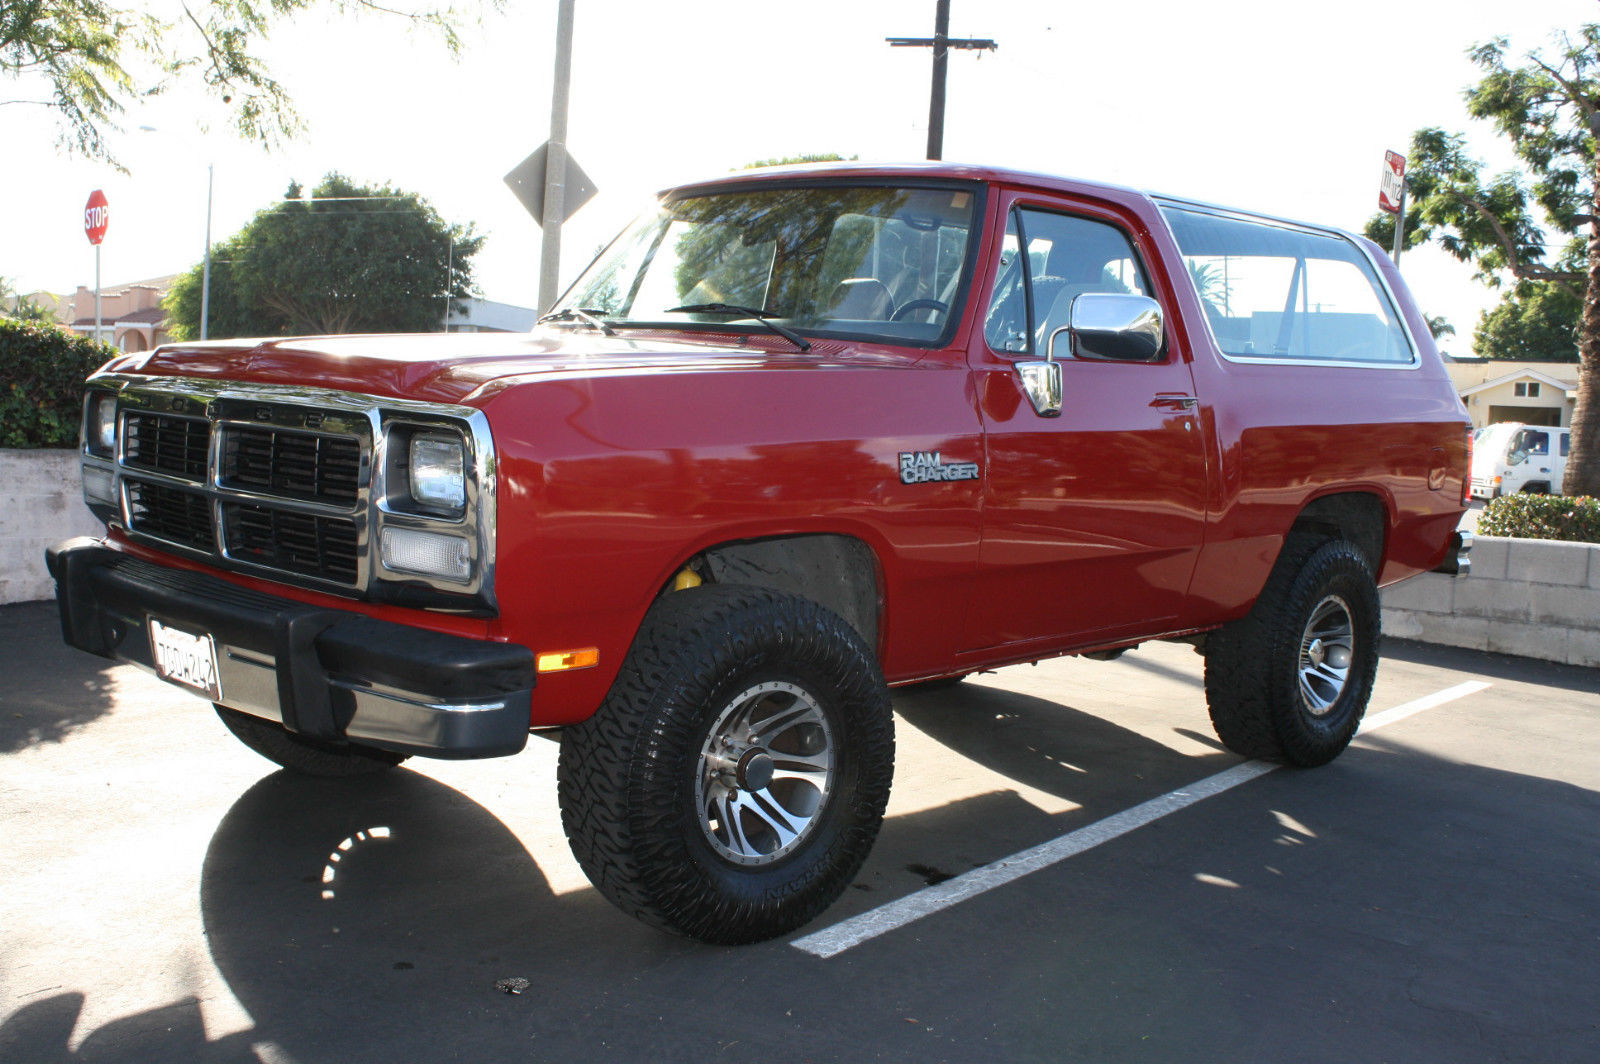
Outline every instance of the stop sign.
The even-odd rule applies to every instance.
[[[102,190],[97,189],[90,194],[84,213],[84,227],[90,243],[96,245],[100,244],[106,234],[109,220],[109,209],[107,200]]]

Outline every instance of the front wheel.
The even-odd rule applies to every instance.
[[[717,944],[747,943],[781,935],[808,922],[839,897],[859,869],[877,834],[887,801],[893,768],[892,718],[887,691],[873,653],[846,621],[809,600],[750,587],[708,586],[673,593],[652,608],[608,697],[594,716],[564,733],[558,775],[562,821],[572,849],[592,883],[619,908],[653,925]]]
[[[1206,648],[1205,689],[1216,733],[1230,750],[1248,757],[1285,761],[1300,766],[1324,765],[1340,754],[1352,740],[1364,714],[1376,673],[1381,608],[1372,575],[1362,552],[1346,541],[1290,541],[1250,614],[1210,635]]]

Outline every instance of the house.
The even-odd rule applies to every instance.
[[[1497,422],[1517,421],[1528,424],[1562,427],[1570,425],[1577,394],[1579,365],[1575,363],[1517,362],[1494,360],[1447,360],[1446,365],[1476,429]]]
[[[67,325],[75,315],[70,300],[46,291],[40,290],[32,292],[0,297],[0,310],[9,315],[14,313],[20,305],[29,304],[46,312],[57,324]]]
[[[167,314],[161,304],[177,275],[168,276],[120,285],[101,287],[100,337],[125,353],[148,350],[167,340]],[[73,317],[66,327],[86,336],[94,336],[96,327],[94,290],[80,285],[72,298]]]
[[[490,301],[478,297],[451,301],[446,327],[447,332],[525,332],[532,329],[539,315],[537,310],[523,306]]]

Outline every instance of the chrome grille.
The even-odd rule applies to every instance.
[[[129,479],[127,484],[129,526],[131,531],[196,550],[211,552],[215,550],[216,542],[209,499],[205,494],[153,483],[146,483]]]
[[[286,403],[129,390],[123,394],[121,474],[129,533],[189,550],[220,566],[256,571],[302,583],[354,591],[365,590],[367,456],[372,453],[370,420],[364,413]]]
[[[261,505],[225,502],[222,506],[224,534],[229,556],[235,560],[291,573],[353,585],[357,581],[359,552],[357,528],[352,520],[269,508]]]
[[[132,468],[168,474],[188,479],[201,479],[205,475],[209,448],[211,425],[204,419],[143,412],[129,412],[124,420],[125,446],[124,463]]]
[[[359,498],[360,443],[353,438],[254,426],[222,425],[221,484],[226,487],[272,495],[353,507]]]

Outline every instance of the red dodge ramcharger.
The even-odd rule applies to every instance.
[[[1103,185],[970,166],[842,166],[752,172],[672,190],[606,249],[531,334],[381,335],[175,344],[114,360],[88,381],[84,412],[83,493],[109,530],[50,551],[65,639],[88,652],[136,661],[209,700],[240,740],[289,770],[341,775],[383,770],[412,755],[462,759],[515,753],[533,730],[559,730],[562,823],[582,867],[611,902],[656,925],[720,943],[758,940],[798,928],[835,900],[857,872],[881,825],[894,765],[889,689],[1062,654],[1110,655],[1146,639],[1185,640],[1203,652],[1209,711],[1222,742],[1239,754],[1314,766],[1338,756],[1359,726],[1377,669],[1380,587],[1430,569],[1464,573],[1471,538],[1456,532],[1467,489],[1469,421],[1396,269],[1369,242],[1335,230]]]

